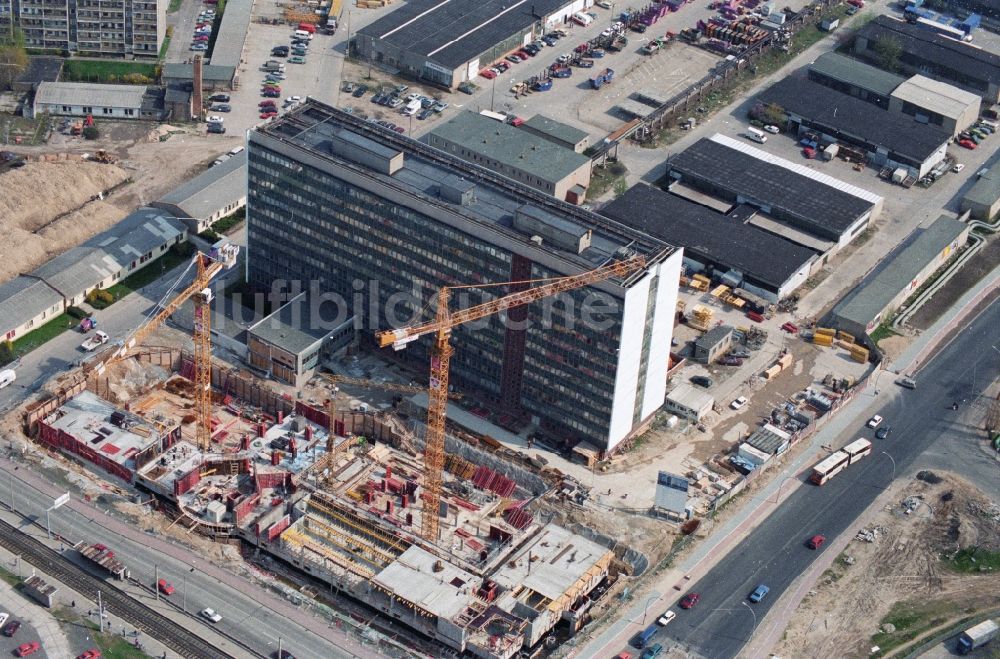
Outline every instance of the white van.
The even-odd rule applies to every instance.
[[[304,30],[295,30],[293,34],[294,37],[299,39],[312,40],[313,34]]]
[[[14,370],[10,369],[0,371],[0,389],[10,385],[16,380],[16,374]]]
[[[412,116],[416,114],[421,108],[421,102],[419,99],[415,99],[407,103],[405,107],[402,111],[402,114],[406,116]]]
[[[228,154],[231,156],[235,156],[244,151],[245,147],[241,146],[237,146],[229,151]]]
[[[571,17],[572,20],[583,27],[587,27],[593,22],[593,18],[586,14],[582,12],[575,12]]]
[[[767,137],[764,132],[754,127],[748,127],[745,132],[745,136],[752,141],[763,144],[767,142]]]

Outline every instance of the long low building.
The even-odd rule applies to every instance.
[[[712,277],[737,272],[742,280],[742,287],[771,301],[783,299],[806,281],[819,261],[818,253],[749,223],[750,216],[727,215],[640,182],[602,209],[601,213],[617,221],[683,247],[685,268],[690,272],[708,272]]]
[[[427,135],[426,140],[429,145],[488,168],[510,178],[547,193],[561,200],[576,204],[583,203],[590,182],[592,161],[572,148],[558,145],[540,136],[526,132],[477,113],[465,111],[437,127]]]
[[[37,88],[32,106],[33,115],[92,116],[96,119],[131,119],[162,120],[165,116],[164,89],[139,85],[123,85],[68,82],[41,82]]]
[[[834,307],[825,323],[859,337],[869,334],[888,318],[936,271],[967,241],[970,228],[966,223],[946,216],[941,216],[927,228],[919,229],[891,254],[846,297]]]
[[[881,109],[852,95],[834,89],[804,77],[786,77],[759,94],[758,98],[761,102],[778,106],[784,110],[792,133],[817,132],[825,143],[842,143],[863,149],[872,163],[880,167],[905,168],[919,179],[945,158],[952,135],[941,128],[916,121],[899,113]]]
[[[591,0],[540,0],[513,2],[506,0],[411,0],[385,16],[360,29],[352,40],[351,50],[359,56],[418,79],[451,88],[476,77],[480,69],[525,44],[538,32],[563,21],[567,16],[592,4]]]
[[[883,15],[875,18],[859,29],[854,41],[854,52],[878,65],[882,57],[879,52],[879,43],[893,42],[899,45],[901,51],[896,63],[907,74],[919,74],[943,81],[976,94],[989,104],[1000,102],[1000,56],[987,50],[936,34],[931,31],[898,19]]]
[[[751,224],[821,253],[821,260],[850,243],[881,214],[883,200],[880,196],[803,165],[781,158],[741,141],[717,134],[700,140],[667,161],[667,173],[671,192],[730,214],[746,213]]]
[[[13,341],[27,333],[45,324],[63,312],[65,306],[63,296],[57,291],[37,277],[22,275],[0,285],[0,329],[5,341]]]
[[[246,184],[247,168],[247,160],[245,150],[231,157],[221,164],[214,166],[178,187],[151,204],[154,207],[163,209],[184,222],[191,233],[200,233],[222,218],[246,206],[247,188]]]

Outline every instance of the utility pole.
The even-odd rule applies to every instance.
[[[15,508],[14,491],[13,476],[11,473],[9,477],[10,493],[10,509],[13,513]]]
[[[97,594],[98,605],[99,627],[99,631],[103,634],[103,625],[104,615],[102,598],[101,591],[98,591]]]
[[[159,587],[158,569],[158,565],[154,563],[154,588],[156,601],[159,601],[160,588]]]
[[[185,573],[183,577],[182,594],[182,611],[186,614],[186,588],[187,576]]]

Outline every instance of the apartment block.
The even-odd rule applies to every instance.
[[[612,280],[509,311],[506,316],[457,327],[452,334],[451,383],[504,415],[533,422],[549,436],[568,443],[586,441],[608,452],[642,429],[663,405],[682,251],[654,237],[565,202],[487,169],[309,99],[303,106],[251,132],[248,142],[248,275],[251,285],[268,291],[277,281],[302,288],[318,285],[327,304],[318,320],[331,325],[353,315],[360,326],[360,341],[373,345],[373,332],[428,318],[434,296],[441,286],[473,285],[454,291],[453,308],[468,306],[520,288],[490,284],[574,275],[635,253],[645,256],[646,266],[624,280]],[[430,341],[420,339],[396,354],[419,372],[428,369]]]
[[[156,58],[165,37],[167,0],[0,0],[0,32],[10,32],[17,26],[23,31],[27,48],[40,50],[65,51],[81,56],[136,57]]]

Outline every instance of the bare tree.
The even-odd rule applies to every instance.
[[[17,79],[26,69],[29,63],[27,51],[25,47],[23,33],[16,28],[11,36],[0,39],[0,90],[8,89],[13,81]]]

